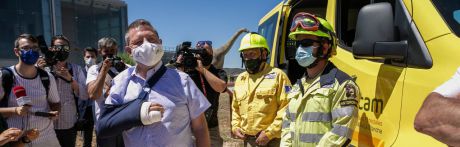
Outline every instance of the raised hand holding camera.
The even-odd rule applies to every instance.
[[[105,58],[102,63],[101,72],[106,73],[109,71],[110,67],[112,67],[112,62],[110,58]]]
[[[176,50],[177,50],[176,56],[183,58],[180,60],[176,60],[179,61],[179,66],[183,67],[185,72],[195,70],[198,65],[198,64],[196,56],[198,55],[201,57],[207,56],[204,54],[207,54],[205,49],[197,49],[191,48],[191,42],[187,41],[186,41],[177,46]]]

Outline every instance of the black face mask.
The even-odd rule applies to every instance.
[[[56,50],[55,55],[57,61],[65,61],[68,57],[69,56],[69,52],[65,51],[57,51]]]
[[[213,56],[208,53],[203,54],[201,55],[202,61],[201,59],[203,66],[208,66],[212,63],[213,57]]]
[[[254,59],[244,60],[245,67],[247,72],[251,74],[255,74],[255,73],[259,72],[260,68],[260,66],[263,62],[263,60],[259,58],[260,59]]]

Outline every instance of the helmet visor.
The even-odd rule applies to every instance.
[[[311,15],[313,14],[305,13],[301,12],[301,13],[296,14],[293,19],[293,21],[291,24],[291,26],[290,31],[292,32],[296,31],[297,28],[300,27],[305,30],[310,31],[317,31],[319,27],[319,20],[315,17],[317,16]]]

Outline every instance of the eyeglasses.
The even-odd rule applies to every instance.
[[[35,51],[39,51],[39,48],[35,47],[33,48],[21,48],[21,50],[28,51],[30,50]]]
[[[212,41],[207,40],[205,41],[199,41],[197,42],[197,46],[204,46],[205,44],[209,44],[207,45],[212,46]]]
[[[304,39],[302,40],[296,41],[296,46],[298,47],[300,45],[304,47],[312,46],[315,42],[316,43],[321,44],[321,42],[317,40],[308,39]]]
[[[290,28],[290,31],[293,32],[300,26],[303,29],[309,31],[316,31],[319,29],[320,25],[320,23],[318,19],[314,15],[307,13],[302,12],[297,14],[296,14],[293,19],[293,21]]]

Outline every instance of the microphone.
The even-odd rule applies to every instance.
[[[32,102],[29,96],[28,98],[24,87],[20,86],[16,86],[13,88],[13,92],[16,97],[17,102],[19,106],[31,106]]]
[[[16,97],[17,102],[19,106],[32,106],[32,100],[27,95],[24,87],[20,86],[16,86],[13,88],[13,92]],[[55,116],[54,114],[47,112],[29,112],[32,114],[36,116],[46,117],[50,117]]]

